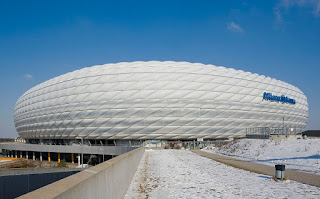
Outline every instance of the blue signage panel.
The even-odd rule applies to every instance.
[[[296,104],[296,103],[295,99],[290,98],[284,95],[278,96],[272,95],[272,93],[270,93],[264,92],[263,95],[263,100],[278,102],[292,104],[294,104],[292,105]]]

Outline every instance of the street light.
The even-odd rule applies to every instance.
[[[81,137],[76,137],[76,139],[81,139],[81,153],[82,151],[81,155],[82,169],[83,171],[83,161],[84,163],[83,156],[83,138]]]

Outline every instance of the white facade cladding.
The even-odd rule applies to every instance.
[[[20,97],[16,104],[14,112],[14,118],[16,129],[21,137],[32,139],[73,139],[78,136],[88,139],[110,139],[114,140],[123,139],[178,139],[183,140],[201,138],[208,139],[215,138],[238,137],[244,136],[247,127],[282,127],[284,123],[285,127],[304,128],[308,117],[308,106],[306,96],[296,87],[282,81],[260,75],[224,67],[195,63],[166,61],[168,62],[149,61],[151,62],[128,62],[100,65],[81,69],[53,78],[30,89]],[[282,96],[286,98],[281,102]],[[288,103],[290,100],[295,103]]]

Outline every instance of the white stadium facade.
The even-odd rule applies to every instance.
[[[284,126],[288,128],[303,129],[306,125],[308,114],[308,105],[306,96],[297,87],[276,79],[252,73],[225,67],[195,63],[166,61],[162,62],[157,61],[141,62],[136,61],[93,66],[74,71],[51,79],[32,88],[23,94],[16,103],[14,111],[14,122],[20,137],[27,140],[72,140],[76,139],[117,141],[132,140],[208,140],[228,138],[245,137],[247,128],[280,128]]]

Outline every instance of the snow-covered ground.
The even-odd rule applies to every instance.
[[[242,198],[320,198],[320,188],[303,184],[289,180],[281,182],[276,182],[269,176],[253,173],[225,165],[185,150],[147,150],[144,155],[127,193],[125,199],[134,198],[138,199],[143,198],[155,198],[159,199],[174,198]]]
[[[219,154],[231,156],[235,156],[241,159],[247,160],[270,165],[281,164],[285,164],[286,168],[293,169],[310,173],[320,175],[320,139],[302,139],[284,140],[278,141],[255,139],[241,139],[219,147],[203,149],[204,151]]]

